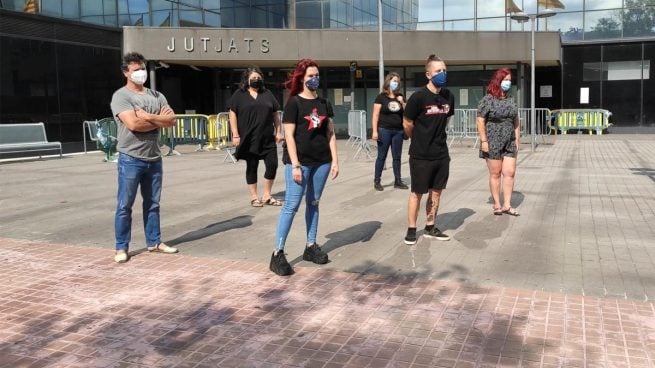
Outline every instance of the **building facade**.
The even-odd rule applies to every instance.
[[[81,121],[110,116],[108,103],[114,90],[124,83],[119,68],[121,53],[137,49],[150,59],[157,78],[154,87],[166,93],[175,111],[210,114],[224,111],[246,65],[257,64],[263,68],[267,85],[282,102],[286,98],[282,83],[295,60],[301,57],[315,57],[321,66],[323,94],[334,102],[340,122],[351,108],[369,110],[378,90],[378,0],[0,0],[0,123],[45,121],[51,140],[81,141]],[[457,93],[459,107],[475,108],[491,73],[499,67],[511,67],[517,75],[514,93],[524,107],[529,102],[530,24],[512,21],[509,12],[521,10],[531,15],[552,8],[558,15],[536,20],[536,63],[537,107],[558,108],[604,108],[613,112],[616,126],[655,126],[655,106],[646,98],[655,94],[655,84],[650,77],[650,66],[655,57],[655,0],[381,0],[385,70],[400,72],[406,95],[424,84],[423,59],[432,52],[448,61],[449,87]],[[588,91],[588,99],[581,99],[584,91]]]

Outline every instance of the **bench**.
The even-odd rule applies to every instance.
[[[44,125],[41,121],[41,123],[9,124],[0,124],[0,154],[47,151],[54,150],[58,150],[61,159],[63,157],[62,146],[60,142],[48,142]]]
[[[567,134],[567,130],[587,130],[590,135],[595,131],[597,135],[601,135],[609,126],[609,120],[612,114],[608,110],[600,109],[561,109],[559,110],[553,110],[552,115],[554,123],[554,128],[561,131],[562,134]]]

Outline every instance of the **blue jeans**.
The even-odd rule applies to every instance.
[[[379,182],[382,172],[389,148],[391,148],[393,163],[393,170],[395,181],[401,181],[401,174],[400,170],[403,139],[403,130],[396,130],[392,129],[378,128],[378,153],[375,165],[375,173],[374,180]]]
[[[331,166],[330,162],[313,166],[301,166],[302,180],[301,184],[296,183],[293,179],[293,169],[291,164],[285,164],[285,175],[286,187],[284,203],[281,209],[276,231],[276,250],[283,250],[289,232],[295,215],[300,205],[303,195],[306,197],[306,208],[305,215],[307,234],[307,244],[312,244],[316,242],[317,230],[319,215],[319,201],[329,174]]]
[[[158,245],[161,241],[160,224],[160,207],[159,203],[161,193],[163,172],[161,159],[154,161],[144,161],[121,153],[118,157],[117,169],[118,173],[118,181],[117,204],[115,218],[115,224],[116,250],[128,250],[131,237],[132,213],[132,207],[136,197],[138,187],[140,186],[143,200],[143,217],[146,245],[150,247]]]

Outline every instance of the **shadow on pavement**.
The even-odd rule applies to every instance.
[[[192,231],[174,239],[166,241],[166,244],[173,246],[192,241],[204,238],[223,232],[234,229],[247,227],[252,225],[252,215],[243,215],[227,220],[226,220],[209,225],[204,228]]]

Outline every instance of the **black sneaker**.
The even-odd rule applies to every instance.
[[[394,188],[399,189],[409,189],[409,187],[401,180],[396,180],[394,184]]]
[[[328,263],[328,254],[321,250],[321,249],[317,243],[315,243],[308,247],[306,245],[303,255],[303,260],[312,262],[318,264],[324,264]]]
[[[423,236],[428,237],[426,238],[431,238],[443,241],[449,241],[451,237],[441,232],[437,227],[433,227],[433,228],[429,230],[425,228]]]
[[[284,251],[279,251],[277,255],[274,252],[271,258],[270,265],[269,267],[271,271],[280,276],[287,276],[293,274],[293,270],[291,266],[286,259]]]
[[[417,243],[417,239],[416,230],[414,229],[410,230],[408,229],[406,236],[404,239],[405,244],[409,245],[413,245]]]
[[[375,190],[379,191],[383,191],[384,189],[380,182],[375,180],[374,185]]]

